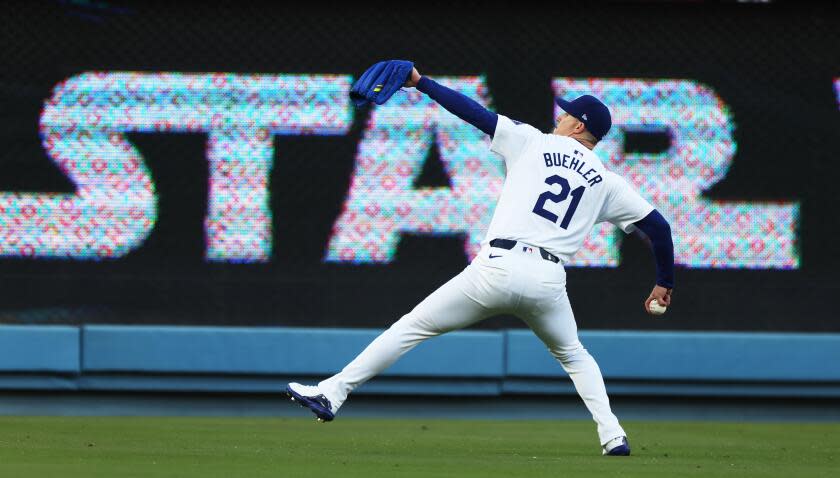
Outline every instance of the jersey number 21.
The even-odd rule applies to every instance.
[[[568,181],[564,178],[558,175],[553,175],[545,179],[545,183],[549,185],[559,184],[561,188],[560,194],[556,194],[549,191],[543,192],[539,197],[533,209],[534,213],[554,223],[558,221],[559,217],[555,214],[549,211],[544,208],[546,202],[551,201],[555,203],[559,203],[564,201],[571,195],[572,199],[567,211],[559,225],[562,229],[567,229],[570,222],[585,190],[585,186],[580,186],[572,190]]]

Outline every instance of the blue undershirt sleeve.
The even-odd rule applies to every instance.
[[[444,86],[427,77],[422,76],[415,88],[427,95],[453,114],[476,127],[492,137],[495,131],[498,119],[498,115],[488,110],[473,100],[462,94]]]
[[[641,220],[632,224],[650,239],[656,263],[657,278],[656,284],[666,288],[672,289],[674,285],[674,256],[673,245],[670,226],[663,216],[655,209]]]

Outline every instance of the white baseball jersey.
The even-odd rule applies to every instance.
[[[580,247],[596,222],[609,221],[628,233],[634,231],[632,224],[648,215],[654,208],[620,176],[607,170],[593,152],[572,138],[553,134],[545,134],[530,125],[515,122],[505,116],[499,115],[491,150],[503,156],[507,169],[505,183],[490,225],[482,245],[496,238],[510,239],[546,249],[560,258],[563,263],[567,263]]]

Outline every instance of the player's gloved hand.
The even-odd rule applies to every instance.
[[[650,295],[645,302],[644,306],[648,314],[654,315],[650,308],[652,300],[656,299],[660,305],[665,307],[669,307],[671,303],[671,298],[672,290],[658,285],[656,285],[653,289]]]
[[[360,107],[370,102],[380,105],[385,103],[393,94],[407,83],[414,71],[413,62],[402,60],[389,60],[380,62],[367,69],[351,88],[350,93],[351,99],[356,106]]]

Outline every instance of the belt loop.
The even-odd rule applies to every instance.
[[[547,260],[554,263],[559,263],[560,261],[558,257],[550,253],[544,249],[540,247],[540,252],[543,259]]]

